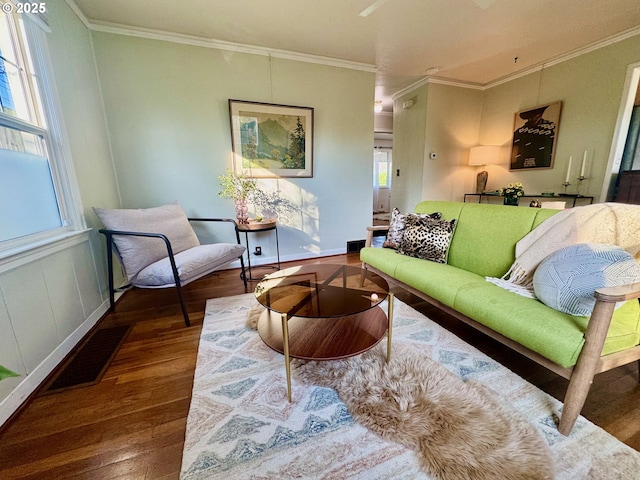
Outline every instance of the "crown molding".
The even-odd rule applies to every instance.
[[[438,77],[427,76],[420,79],[414,83],[395,93],[392,97],[394,101],[420,87],[427,84],[438,84],[471,89],[482,90],[486,89],[483,85],[470,82],[466,82],[449,79]]]
[[[546,63],[542,64],[538,64],[511,74],[499,78],[484,85],[483,86],[482,90],[487,90],[502,84],[510,82],[519,78],[521,78],[536,72],[540,71],[549,66],[549,64]]]
[[[87,29],[91,29],[91,23],[77,5],[74,0],[65,0],[67,4],[84,25]]]
[[[393,94],[391,98],[395,101],[401,97],[407,94],[428,83],[428,77],[424,77],[410,85]]]
[[[416,82],[397,92],[391,97],[395,100],[428,83],[435,83],[480,90],[486,90],[528,75],[544,69],[578,57],[580,56],[628,39],[640,34],[640,25],[627,30],[594,43],[585,47],[580,48],[517,72],[505,76],[484,84],[479,84],[434,77],[424,77]]]
[[[258,55],[316,64],[375,73],[377,69],[375,65],[338,59],[329,57],[294,52],[251,45],[242,44],[207,38],[143,28],[105,22],[94,21],[90,23],[91,30],[101,32],[170,42],[194,46]]]
[[[290,51],[268,48],[194,36],[107,22],[89,20],[78,7],[74,0],[65,0],[68,5],[85,26],[90,30],[149,39],[165,41],[189,45],[271,57],[375,73],[377,69],[376,65]],[[491,81],[485,84],[461,81],[440,77],[426,76],[392,95],[393,101],[428,83],[440,84],[483,91],[514,80],[616,43],[640,35],[640,26],[637,26],[584,47],[572,51],[514,73]]]
[[[471,89],[480,90],[484,90],[485,86],[481,84],[473,82],[467,82],[437,77],[427,77],[427,83],[439,84],[457,87],[461,87]]]

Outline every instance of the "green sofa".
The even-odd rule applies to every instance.
[[[416,206],[415,213],[441,212],[444,219],[458,219],[448,253],[447,265],[398,254],[394,249],[371,247],[371,239],[377,227],[370,228],[366,246],[359,252],[363,266],[383,276],[392,284],[397,284],[566,378],[570,380],[559,428],[564,435],[569,433],[585,401],[593,375],[640,359],[640,307],[636,298],[640,297],[640,285],[598,290],[596,307],[591,317],[571,316],[548,307],[538,300],[515,294],[486,281],[485,277],[501,277],[515,261],[515,244],[544,220],[559,212],[555,210],[439,201],[423,201]],[[614,311],[616,301],[627,301],[622,307]]]

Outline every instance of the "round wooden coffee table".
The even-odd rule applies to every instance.
[[[361,354],[378,344],[387,332],[387,363],[390,359],[393,306],[393,296],[385,279],[376,274],[355,266],[319,264],[293,267],[270,274],[255,286],[256,300],[266,308],[258,322],[258,331],[262,340],[271,348],[284,355],[289,402],[291,398],[290,357],[311,360],[335,360]],[[378,305],[389,298],[387,315]]]

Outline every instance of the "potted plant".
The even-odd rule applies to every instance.
[[[231,170],[227,169],[224,175],[218,177],[221,183],[222,189],[219,193],[219,197],[233,199],[235,203],[236,217],[239,224],[248,224],[248,211],[247,202],[252,194],[258,190],[258,186],[255,179],[249,178],[241,174],[237,174]]]
[[[510,183],[505,187],[499,188],[500,195],[505,197],[504,200],[504,205],[510,205],[517,206],[519,202],[519,198],[524,195],[524,188],[521,182],[516,182],[514,183]]]
[[[258,186],[257,181],[242,174],[238,174],[228,169],[226,173],[219,177],[221,183],[222,189],[219,193],[220,197],[233,199],[236,206],[236,216],[239,224],[249,224],[247,203],[252,203],[256,208],[256,220],[260,221],[264,218],[274,221],[280,215],[293,209],[293,204],[288,200],[282,197],[279,191],[270,192],[266,192]]]
[[[19,377],[19,375],[4,367],[5,366],[0,365],[0,380],[2,380],[6,378],[15,377]]]

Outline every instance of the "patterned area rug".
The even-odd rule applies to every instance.
[[[182,462],[181,479],[324,479],[429,479],[414,451],[399,444],[383,439],[355,421],[335,391],[327,387],[308,385],[293,373],[293,403],[287,403],[283,358],[262,343],[256,331],[245,326],[246,317],[257,302],[252,294],[208,300],[200,344]],[[490,388],[531,423],[551,448],[556,479],[639,479],[640,454],[580,416],[569,438],[557,433],[554,420],[560,413],[561,403],[544,393],[403,303],[396,300],[394,319],[394,345],[415,347],[463,380],[477,382]]]

